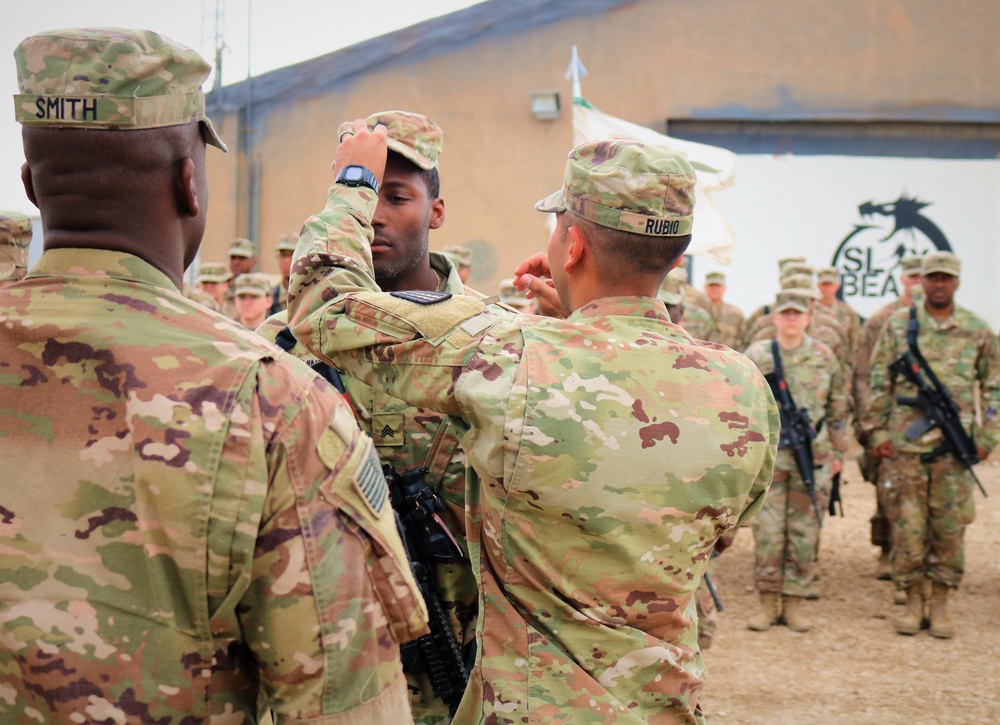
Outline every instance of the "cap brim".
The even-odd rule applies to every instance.
[[[804,314],[809,314],[809,309],[807,305],[794,302],[787,302],[777,305],[772,309],[775,314],[791,309],[798,311]]]
[[[561,188],[535,204],[535,209],[542,212],[552,213],[555,212],[564,212],[567,208],[564,201],[564,196],[563,189]]]
[[[391,137],[387,139],[387,149],[400,155],[423,170],[430,170],[435,168],[436,164],[426,157],[418,153],[411,147]]]
[[[943,273],[952,276],[958,277],[960,276],[954,269],[943,267],[931,267],[926,269],[922,269],[917,273],[924,277],[935,273]]]
[[[206,132],[206,143],[220,149],[222,152],[227,153],[228,149],[225,143],[224,143],[214,127],[210,119],[206,116],[199,119],[204,125]]]

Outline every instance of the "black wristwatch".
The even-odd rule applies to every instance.
[[[335,183],[343,184],[350,187],[365,186],[369,188],[378,195],[380,191],[380,185],[373,172],[364,166],[360,165],[348,165],[340,170],[335,179]]]

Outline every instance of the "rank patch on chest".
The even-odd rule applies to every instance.
[[[402,291],[394,291],[390,293],[391,296],[408,301],[423,305],[430,305],[439,303],[447,300],[452,297],[452,293],[446,293],[433,291],[415,290],[406,290]]]

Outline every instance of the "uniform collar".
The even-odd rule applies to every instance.
[[[671,322],[664,302],[654,297],[638,296],[640,297],[627,296],[629,297],[607,297],[594,300],[573,312],[568,319],[614,316],[624,316],[643,317]]]
[[[90,277],[100,277],[146,283],[176,291],[176,286],[166,275],[143,260],[133,255],[117,251],[76,248],[60,248],[45,251],[29,273],[28,278],[57,276]]]

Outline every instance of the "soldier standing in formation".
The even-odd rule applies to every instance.
[[[964,571],[964,531],[974,518],[973,484],[968,470],[949,452],[924,461],[921,456],[937,449],[944,439],[939,427],[921,432],[919,422],[923,414],[919,407],[902,404],[898,399],[915,396],[917,388],[888,367],[910,348],[906,333],[912,320],[918,325],[917,346],[931,369],[960,408],[962,429],[972,432],[980,458],[985,458],[997,443],[997,411],[1000,407],[1000,358],[996,338],[985,321],[955,303],[954,296],[959,285],[960,261],[951,252],[934,252],[924,256],[921,269],[924,303],[891,313],[872,351],[870,376],[871,394],[863,422],[863,431],[869,436],[872,456],[880,460],[879,484],[883,489],[892,535],[891,557],[892,577],[897,588],[906,592],[906,611],[894,622],[898,634],[916,635],[927,616],[931,636],[949,639],[956,632],[947,609],[948,594],[959,587]],[[978,382],[982,403],[982,427],[974,427],[975,386]],[[925,602],[924,580],[931,581],[931,598]]]
[[[238,322],[249,330],[256,330],[266,319],[271,303],[271,294],[272,288],[270,278],[264,273],[245,273],[238,276],[234,282],[233,289]]]
[[[521,315],[500,321],[476,298],[429,293],[416,298],[379,291],[367,259],[386,148],[384,131],[358,120],[339,148],[327,208],[306,223],[293,269],[289,309],[295,335],[316,354],[392,393],[463,418],[472,428],[462,441],[475,473],[466,487],[469,546],[481,587],[477,661],[456,721],[506,723],[545,719],[703,722],[697,703],[704,667],[697,646],[694,593],[717,539],[756,513],[770,478],[777,435],[777,412],[765,381],[742,355],[698,344],[670,322],[655,292],[690,240],[695,173],[687,162],[669,150],[626,140],[583,144],[569,155],[563,188],[536,206],[558,215],[547,256],[515,270],[527,288],[541,275],[552,280],[568,320]],[[371,175],[375,189],[346,182]],[[651,221],[661,235],[644,234]]]
[[[204,230],[207,198],[206,143],[225,149],[205,113],[201,85],[211,69],[194,51],[149,31],[77,28],[25,38],[15,51],[20,91],[15,116],[23,124],[25,193],[39,207],[46,232],[44,255],[24,280],[0,290],[0,345],[10,372],[0,379],[0,439],[17,444],[5,447],[0,557],[0,722],[257,722],[260,707],[272,710],[280,721],[408,722],[409,715],[397,644],[426,632],[426,614],[403,554],[371,441],[358,431],[343,399],[304,365],[181,295],[182,272],[196,256]]]
[[[785,384],[797,408],[807,411],[812,430],[811,457],[816,466],[814,490],[810,496],[784,430],[771,486],[763,506],[753,525],[755,546],[754,569],[755,586],[760,595],[761,610],[748,621],[748,628],[757,631],[765,631],[781,620],[793,631],[804,632],[811,628],[811,623],[802,610],[802,602],[810,593],[819,543],[822,512],[827,508],[832,476],[839,471],[840,462],[833,449],[842,454],[847,448],[846,426],[848,411],[845,377],[835,355],[827,346],[806,334],[810,321],[809,299],[795,291],[779,292],[771,313],[776,327],[776,340],[758,340],[745,353],[765,375],[776,371],[773,341],[777,343]],[[789,421],[783,413],[782,427]]]
[[[198,289],[192,291],[187,296],[200,304],[220,313],[229,287],[230,273],[226,265],[217,263],[204,263],[199,266],[197,279]]]
[[[281,279],[280,283],[273,288],[271,305],[267,313],[271,315],[279,313],[287,308],[287,294],[291,267],[298,235],[293,233],[285,233],[279,239],[276,252]]]
[[[705,294],[712,304],[709,311],[715,318],[715,332],[710,340],[738,350],[743,334],[743,327],[745,320],[742,310],[734,305],[725,302],[726,282],[725,275],[720,272],[709,272],[705,278]]]
[[[870,394],[869,379],[871,354],[880,332],[886,321],[896,310],[913,306],[917,301],[915,295],[920,289],[922,256],[909,256],[900,261],[900,284],[903,291],[898,298],[878,309],[867,318],[861,329],[855,354],[852,386],[855,405],[854,432],[863,450],[859,456],[859,467],[864,479],[874,485],[876,496],[876,509],[870,520],[870,542],[881,549],[876,575],[879,580],[891,580],[891,533],[889,521],[885,513],[884,488],[878,485],[879,461],[871,456],[869,437],[862,431],[861,422],[865,415]],[[906,603],[904,595],[898,604]]]

